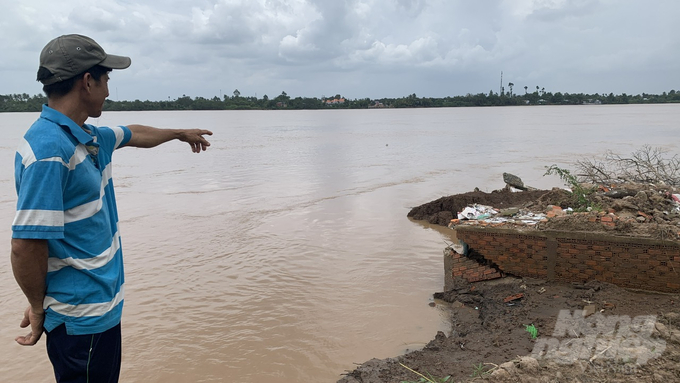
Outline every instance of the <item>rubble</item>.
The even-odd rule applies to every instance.
[[[564,189],[515,191],[508,187],[488,193],[478,191],[445,197],[410,210],[409,217],[420,219],[454,228],[459,225],[470,225],[527,230],[542,230],[604,232],[616,236],[630,236],[668,240],[678,240],[680,233],[680,194],[671,187],[651,184],[624,184],[620,185],[589,185],[595,191],[587,195],[588,208],[577,210],[574,194]],[[446,208],[458,208],[455,212]]]

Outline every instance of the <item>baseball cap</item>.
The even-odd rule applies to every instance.
[[[112,69],[124,69],[130,66],[132,60],[128,57],[107,54],[99,44],[89,37],[75,34],[71,34],[58,37],[49,42],[43,49],[40,55],[40,67],[38,71],[37,81],[45,85],[49,85],[69,79],[84,72],[97,65]]]

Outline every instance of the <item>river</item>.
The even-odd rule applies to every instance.
[[[440,330],[447,330],[446,313],[429,305],[432,293],[444,289],[442,250],[449,239],[446,229],[433,228],[405,218],[410,208],[447,195],[478,189],[490,191],[503,187],[502,172],[517,174],[527,185],[542,188],[564,185],[554,176],[543,176],[547,165],[571,168],[577,159],[601,157],[608,149],[625,156],[645,144],[678,153],[680,105],[653,105],[589,106],[293,111],[107,112],[89,123],[108,125],[139,123],[169,128],[198,127],[213,130],[209,151],[195,155],[185,143],[173,142],[154,149],[123,148],[114,154],[114,172],[126,269],[126,295],[123,319],[123,382],[333,382],[367,359],[391,357],[425,345]],[[18,327],[26,301],[13,278],[9,261],[9,241],[16,199],[12,164],[19,139],[38,114],[34,113],[1,113],[0,174],[0,234],[6,240],[0,263],[0,380],[4,382],[53,382],[43,338],[36,347],[20,347],[12,339],[26,331]]]

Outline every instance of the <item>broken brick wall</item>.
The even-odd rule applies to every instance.
[[[510,229],[501,229],[458,226],[455,235],[468,246],[470,250],[482,256],[490,266],[482,266],[513,275],[567,282],[585,282],[592,279],[612,283],[623,287],[662,292],[680,292],[680,246],[677,242],[627,237],[615,237],[600,233],[548,232],[529,232]],[[453,267],[447,266],[447,277],[466,276],[460,273],[460,267],[466,267],[464,271],[472,266],[461,260],[457,270]],[[480,263],[463,256],[462,257],[478,265],[475,271],[490,276],[492,272],[479,269]]]
[[[445,260],[445,268],[447,272],[445,279],[446,290],[453,288],[456,279],[461,279],[469,283],[500,278],[502,275],[498,269],[493,266],[495,265],[481,263],[477,260],[469,258],[456,252],[449,247],[444,250]]]

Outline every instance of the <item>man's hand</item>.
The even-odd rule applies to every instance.
[[[198,153],[205,151],[210,144],[203,136],[206,135],[212,135],[212,131],[201,129],[160,129],[149,126],[134,124],[127,126],[132,133],[132,137],[125,146],[144,148],[151,148],[169,141],[177,139],[189,143],[193,152]]]
[[[25,311],[23,320],[20,325],[21,328],[25,328],[30,326],[31,331],[25,336],[19,336],[15,339],[18,344],[25,346],[31,346],[36,344],[41,337],[44,330],[43,325],[45,315],[43,309],[33,311],[30,305]]]
[[[48,247],[47,240],[25,239],[21,239],[13,238],[11,244],[11,262],[14,275],[17,282],[28,299],[29,305],[25,312],[20,327],[25,328],[30,325],[31,332],[28,335],[15,338],[16,342],[22,345],[33,345],[37,343],[43,333],[44,313],[43,306],[45,295],[45,282],[48,265]]]
[[[185,142],[189,143],[194,153],[200,153],[201,151],[205,151],[210,144],[203,136],[206,135],[212,135],[212,132],[208,130],[196,129],[189,129],[180,131],[179,140]]]

